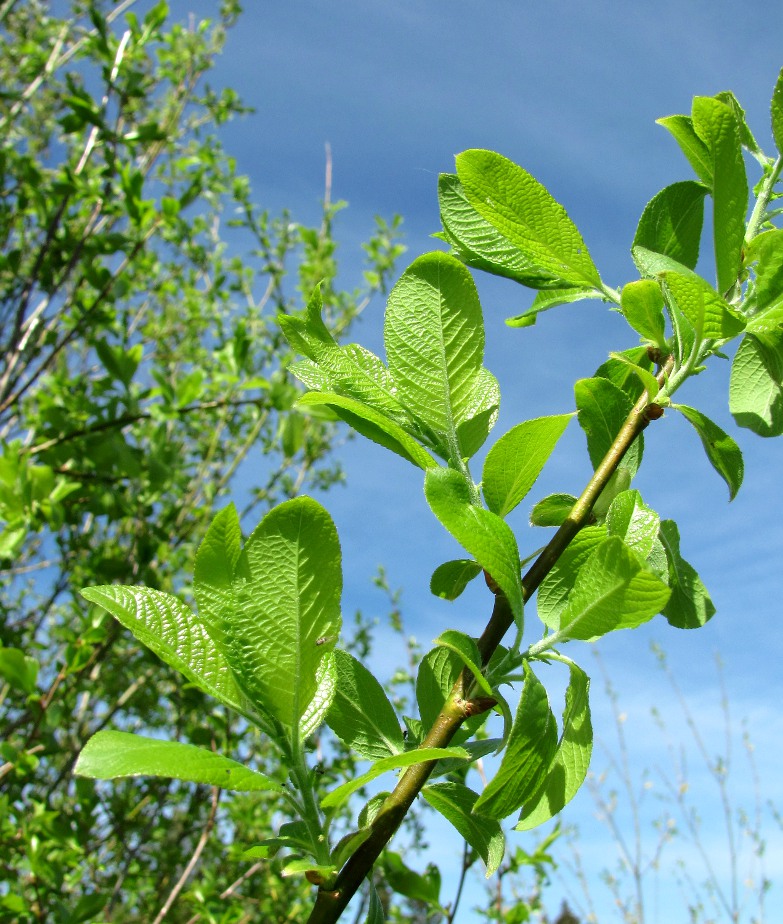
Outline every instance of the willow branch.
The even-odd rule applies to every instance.
[[[381,852],[394,834],[435,767],[437,761],[427,761],[410,766],[403,774],[372,823],[370,836],[347,861],[332,888],[319,890],[308,924],[334,924],[372,869]],[[637,436],[643,431],[654,416],[647,411],[651,404],[646,391],[635,404],[606,455],[599,465],[566,519],[522,579],[524,598],[527,602],[575,536],[588,522],[594,505]],[[471,684],[472,675],[464,671],[420,747],[446,747],[465,719],[481,710],[463,697]],[[515,619],[508,602],[502,594],[497,594],[491,617],[478,643],[483,662],[485,666]],[[657,377],[661,386],[673,368],[674,360],[670,357]],[[491,704],[482,705],[483,709],[491,708]]]

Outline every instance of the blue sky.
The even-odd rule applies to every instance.
[[[616,287],[635,278],[628,248],[642,207],[662,186],[691,176],[686,162],[656,117],[689,110],[692,96],[734,90],[762,146],[770,152],[769,97],[783,58],[783,5],[752,0],[741,6],[726,0],[660,0],[654,3],[403,0],[399,2],[300,0],[272,3],[250,0],[218,66],[216,81],[234,86],[256,113],[227,127],[224,142],[252,181],[256,201],[273,211],[287,207],[302,221],[316,221],[323,184],[325,142],[330,144],[334,161],[333,196],[351,203],[337,223],[345,285],[360,281],[360,243],[371,230],[373,215],[404,215],[409,260],[437,245],[428,236],[438,229],[436,175],[453,169],[453,155],[469,147],[492,148],[515,160],[544,182],[576,222],[604,279]],[[727,410],[728,363],[718,364],[686,387],[680,400],[703,410],[737,438],[745,455],[746,483],[730,506],[725,486],[707,463],[694,432],[671,412],[648,430],[644,467],[636,483],[648,504],[680,525],[683,553],[698,568],[719,610],[712,622],[699,632],[678,632],[659,619],[642,630],[604,639],[597,647],[618,691],[632,777],[656,815],[665,788],[657,769],[668,766],[666,742],[648,716],[653,705],[665,716],[675,752],[686,749],[692,798],[705,824],[708,855],[727,882],[719,796],[706,785],[672,690],[648,650],[653,641],[665,649],[711,757],[724,749],[722,702],[713,656],[720,653],[730,700],[736,767],[734,796],[748,809],[753,792],[741,745],[741,721],[746,717],[765,796],[780,805],[780,679],[783,522],[780,513],[783,445],[735,429]],[[384,564],[393,587],[403,587],[402,608],[407,628],[425,647],[446,626],[478,634],[488,615],[487,596],[477,588],[453,605],[431,598],[427,588],[432,569],[460,552],[425,507],[419,472],[375,446],[352,440],[341,451],[348,483],[325,498],[341,534],[344,553],[346,615],[358,607],[382,617],[385,603],[369,583],[377,565]],[[635,345],[631,331],[601,303],[587,302],[550,311],[530,330],[510,330],[502,320],[525,309],[534,294],[510,282],[477,276],[487,329],[486,365],[500,378],[503,399],[496,437],[520,420],[573,410],[573,380],[590,375],[610,351]],[[613,841],[595,820],[595,804],[586,790],[566,809],[564,821],[580,825],[580,846],[594,889],[594,908],[601,923],[621,919],[597,878],[600,868],[613,864]],[[651,885],[648,922],[689,920],[673,863],[687,854],[693,879],[701,879],[695,851],[676,838]],[[583,437],[573,423],[530,499],[555,491],[579,492],[590,472]],[[589,645],[567,651],[594,675],[594,722],[598,738],[611,740],[613,723]],[[381,353],[383,303],[375,300],[353,332],[354,339]],[[783,843],[780,827],[767,819],[767,876],[783,881]],[[527,508],[511,520],[524,551],[543,542],[526,524]],[[446,872],[457,864],[438,829],[432,839]],[[172,12],[210,11],[209,0],[173,0]],[[394,663],[382,625],[380,671]],[[608,760],[597,747],[592,769],[600,774]],[[511,843],[530,848],[530,835],[512,834]],[[571,880],[552,889],[553,909]],[[648,822],[643,833],[652,850],[657,836]],[[458,921],[471,922],[470,898]],[[770,897],[770,908],[780,901],[779,887]]]

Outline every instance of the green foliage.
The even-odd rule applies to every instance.
[[[194,509],[202,495],[183,492],[178,509],[194,519],[189,533],[176,511],[165,472],[153,475],[149,456],[124,436],[126,424],[144,422],[154,456],[171,448],[165,436],[199,409],[254,388],[263,424],[251,434],[270,450],[278,437],[288,462],[303,451],[308,473],[330,444],[324,417],[337,418],[424,471],[424,496],[433,514],[470,557],[443,565],[433,574],[432,592],[451,600],[483,569],[492,615],[476,636],[446,628],[421,662],[414,684],[419,716],[409,714],[407,698],[393,704],[380,683],[339,641],[342,568],[338,536],[327,511],[293,484],[244,542],[238,513],[229,506],[214,518],[196,555],[193,587],[174,595],[172,573],[158,575],[156,546],[131,573],[117,561],[117,572],[84,592],[193,685],[183,690],[204,710],[203,692],[216,698],[229,732],[204,734],[190,721],[187,743],[102,731],[82,748],[76,772],[98,778],[145,774],[140,784],[154,789],[161,773],[222,788],[258,788],[265,811],[245,827],[232,815],[237,845],[268,835],[247,853],[319,887],[310,923],[335,922],[375,868],[380,882],[368,886],[368,921],[384,917],[378,887],[443,912],[438,868],[418,874],[386,846],[420,794],[467,840],[465,870],[480,856],[491,873],[503,862],[502,820],[517,812],[520,831],[550,820],[573,797],[585,779],[592,747],[588,676],[561,648],[664,616],[676,628],[696,628],[715,611],[697,572],[681,557],[677,525],[659,517],[629,485],[643,462],[642,431],[668,408],[677,408],[697,430],[710,461],[735,495],[743,477],[738,445],[699,410],[671,403],[676,392],[732,341],[742,337],[732,368],[731,408],[737,422],[767,434],[778,433],[780,284],[783,247],[771,207],[783,162],[760,151],[732,94],[696,98],[690,115],[664,119],[699,178],[666,187],[644,209],[631,249],[640,277],[615,290],[603,282],[580,233],[561,205],[523,168],[488,150],[458,154],[455,173],[438,182],[444,240],[452,250],[418,256],[389,293],[384,332],[386,360],[337,337],[356,309],[330,292],[331,272],[308,275],[331,258],[327,208],[325,240],[304,232],[309,300],[302,314],[278,300],[279,323],[290,349],[304,357],[290,369],[310,391],[297,402],[277,332],[248,315],[213,355],[234,357],[233,378],[217,375],[198,336],[180,357],[156,314],[148,336],[123,337],[106,300],[121,282],[140,299],[139,278],[113,278],[113,259],[83,269],[94,298],[85,308],[79,288],[57,322],[84,334],[83,355],[98,364],[99,374],[81,394],[83,410],[96,400],[104,416],[75,433],[58,431],[41,392],[30,445],[43,468],[21,473],[9,459],[1,473],[6,486],[25,481],[25,504],[12,508],[4,547],[13,547],[18,530],[69,520],[83,480],[55,454],[84,437],[92,465],[128,481],[127,503],[148,503],[170,515],[156,520],[157,541],[196,533],[207,515]],[[470,267],[492,272],[539,291],[529,311],[512,323],[524,327],[545,309],[584,298],[602,299],[621,311],[641,345],[610,356],[593,377],[575,383],[575,407],[593,472],[581,496],[552,495],[533,507],[532,523],[559,527],[523,575],[517,538],[505,518],[530,492],[574,412],[519,423],[489,448],[479,484],[469,468],[497,420],[500,385],[484,364],[484,320]],[[158,177],[168,194],[156,201],[135,161],[117,163],[113,192],[122,210],[123,254],[139,252],[151,233],[205,192],[172,173]],[[88,132],[90,154],[101,139],[106,113],[72,81],[62,102],[64,133]],[[716,286],[696,273],[706,195],[711,196]],[[540,674],[548,663],[570,672],[560,728]],[[479,757],[500,753],[500,764],[480,794],[466,784]],[[743,146],[758,160],[762,173],[749,221]],[[336,733],[313,767],[308,743],[325,723]],[[33,328],[24,311],[10,350],[18,365]],[[78,319],[97,305],[107,317],[98,335],[85,335]],[[504,716],[503,739],[489,742],[481,728],[492,708]],[[63,680],[96,664],[74,645]],[[6,670],[24,690],[34,673],[11,654]],[[162,729],[165,703],[150,702],[139,713],[150,727]],[[536,591],[537,638],[528,641],[522,614]],[[369,796],[370,783],[400,770],[393,792]],[[43,372],[24,383],[11,371],[7,380],[17,403]],[[104,517],[111,501],[100,494],[77,510]],[[107,630],[94,609],[86,626],[100,645]],[[162,139],[144,122],[126,144]],[[174,376],[159,359],[160,342],[178,358]],[[67,362],[48,395],[76,381]],[[780,82],[772,102],[776,137],[780,135]],[[202,449],[214,420],[187,438]],[[522,684],[514,711],[500,688]],[[66,175],[75,182],[85,170],[79,159]],[[512,626],[516,631],[509,649],[499,643]],[[88,577],[87,569],[72,567],[71,580]],[[180,224],[180,247],[193,244]],[[360,771],[351,750],[370,764]]]

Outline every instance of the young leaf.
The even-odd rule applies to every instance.
[[[642,564],[636,555],[616,536],[610,536],[598,547],[579,571],[567,604],[561,615],[558,634],[561,638],[591,640],[617,629],[633,628],[647,621],[662,610],[669,597],[669,588]]]
[[[373,761],[404,752],[405,747],[399,722],[392,706],[379,682],[362,664],[347,652],[337,649],[334,653],[337,676],[336,692],[326,719],[328,725],[345,744],[363,757]]]
[[[399,854],[393,851],[385,851],[383,858],[383,868],[384,876],[390,887],[396,892],[412,900],[439,907],[439,901],[441,882],[440,872],[437,866],[433,864],[429,864],[424,875],[418,873],[408,867]]]
[[[500,517],[504,517],[519,504],[532,487],[573,415],[566,414],[557,416],[545,417],[523,422],[514,427],[500,438],[488,452],[483,468],[482,487],[484,498],[489,509]]]
[[[573,495],[565,494],[551,494],[535,504],[530,515],[530,522],[531,526],[548,527],[558,527],[568,518],[577,500]]]
[[[776,146],[781,155],[783,155],[783,69],[781,69],[773,93],[771,104],[771,115],[772,131]]]
[[[462,747],[449,747],[447,748],[421,748],[385,758],[374,763],[369,771],[350,780],[334,789],[321,800],[321,806],[325,809],[332,809],[340,806],[349,798],[351,794],[384,773],[397,769],[405,768],[418,763],[427,762],[447,758],[461,758],[467,761],[470,757],[470,753]]]
[[[327,407],[331,409],[344,421],[360,434],[394,452],[424,470],[438,464],[420,444],[394,421],[378,411],[352,398],[335,394],[312,391],[302,396],[297,402],[296,407],[306,409]]]
[[[524,686],[507,744],[498,771],[474,804],[473,813],[501,820],[519,808],[539,789],[553,758],[557,745],[557,727],[544,686],[535,675],[526,661],[524,667]]]
[[[560,284],[560,280],[539,268],[470,205],[457,175],[441,174],[438,183],[438,192],[441,220],[445,233],[444,237],[452,247],[455,255],[468,265],[480,270],[508,278],[535,289],[551,287]]]
[[[605,297],[602,292],[591,287],[580,286],[576,287],[544,290],[538,293],[529,308],[521,314],[506,319],[505,323],[511,327],[528,327],[535,324],[539,314],[559,305],[566,304],[588,299],[601,299]]]
[[[701,627],[715,614],[715,608],[709,595],[697,573],[689,563],[681,557],[679,548],[680,540],[679,531],[674,521],[665,520],[661,522],[660,536],[668,561],[668,582],[672,593],[662,612],[670,624],[676,628],[689,629]]]
[[[699,342],[705,339],[723,341],[731,339],[742,331],[746,323],[707,282],[699,277],[670,272],[665,272],[663,276],[664,286],[664,295],[669,305],[674,304],[682,313],[692,327]]]
[[[667,257],[694,270],[698,259],[701,234],[703,222],[704,200],[708,190],[703,184],[692,181],[683,181],[671,185],[663,189],[647,204],[639,221],[631,249],[639,247]],[[662,301],[659,294],[657,299],[660,308]]]
[[[103,607],[138,639],[166,663],[178,671],[204,691],[237,712],[247,715],[248,705],[235,680],[225,657],[218,649],[202,623],[186,605],[172,595],[145,587],[128,587],[116,585],[83,588],[81,595],[91,602]]]
[[[497,409],[498,393],[482,364],[484,348],[484,329],[481,308],[475,286],[468,270],[456,258],[434,251],[417,259],[408,268],[390,293],[385,320],[384,335],[390,371],[397,389],[397,396],[414,418],[435,435],[439,453],[454,462],[469,454],[459,441],[458,429],[478,417],[486,418],[485,437]],[[470,450],[476,451],[476,434],[471,432]]]
[[[462,669],[463,664],[454,652],[446,648],[436,647],[426,654],[419,665],[416,682],[416,695],[421,721],[426,728],[430,728],[437,717]]]
[[[505,522],[495,514],[472,503],[470,489],[465,477],[455,470],[440,467],[428,471],[425,477],[425,495],[431,508],[442,524],[495,581],[506,597],[517,622],[521,627],[523,616],[523,600],[520,570],[520,558],[514,534]]]
[[[647,392],[648,400],[653,401],[661,388],[657,378],[653,373],[643,366],[638,365],[621,353],[612,352],[609,357],[627,366],[634,376],[638,378],[642,385],[642,390]]]
[[[593,737],[588,695],[590,681],[586,674],[570,659],[561,658],[570,668],[570,680],[566,693],[561,736],[548,773],[541,788],[525,804],[515,830],[529,830],[549,820],[560,812],[578,791],[585,779],[591,758]]]
[[[640,274],[646,278],[657,278],[665,272],[675,272],[685,275],[698,276],[685,265],[667,256],[659,254],[641,246],[634,246],[631,251],[633,260]]]
[[[589,286],[601,289],[601,279],[579,232],[561,205],[554,200],[545,187],[522,168],[501,155],[485,150],[467,150],[456,157],[457,174],[472,207],[544,272],[562,280],[562,287]]]
[[[748,320],[746,330],[750,333],[779,333],[783,327],[783,230],[772,230],[759,235],[749,244],[745,265],[755,264],[754,309]]]
[[[300,735],[302,742],[316,731],[325,720],[336,693],[337,683],[337,671],[335,661],[335,652],[331,651],[326,654],[320,662],[316,671],[317,688],[314,697],[303,714],[300,721]]]
[[[745,112],[736,97],[732,91],[723,91],[715,94],[715,99],[729,107],[734,114],[738,129],[742,146],[746,148],[751,154],[760,159],[763,163],[765,159],[762,151],[755,139],[747,123]]]
[[[656,122],[664,127],[672,134],[700,180],[709,187],[712,187],[713,175],[713,165],[709,150],[704,142],[695,131],[692,119],[684,115],[674,115],[656,120]]]
[[[235,761],[213,752],[189,744],[161,740],[118,731],[101,731],[92,736],[82,750],[74,768],[75,775],[99,779],[109,779],[142,775],[171,778],[189,782],[217,786],[223,789],[242,792],[263,791],[283,792],[283,787],[273,780]]]
[[[324,390],[327,382],[331,385],[328,390],[350,397],[374,409],[407,430],[413,429],[412,421],[395,395],[395,385],[388,370],[377,356],[357,344],[339,346],[322,320],[322,300],[320,287],[316,287],[308,303],[305,317],[279,314],[278,321],[286,338],[293,349],[312,360],[317,366],[319,390]]]
[[[426,801],[449,821],[469,845],[485,862],[487,879],[496,871],[502,860],[505,848],[505,838],[500,824],[496,820],[473,814],[474,805],[480,796],[462,783],[452,782],[430,784],[421,791]]]
[[[287,728],[294,730],[318,690],[318,667],[321,660],[333,647],[340,628],[340,597],[342,585],[339,542],[333,522],[324,508],[312,499],[302,496],[281,504],[269,512],[249,538],[242,553],[234,583],[236,609],[224,623],[226,655],[237,677],[250,696]]]
[[[595,372],[595,377],[607,379],[626,393],[633,404],[637,401],[645,389],[638,370],[642,369],[653,376],[655,365],[651,359],[645,346],[639,346],[627,350],[611,353],[609,357]]]
[[[197,551],[194,567],[194,595],[197,603],[199,619],[217,645],[222,648],[224,644],[224,622],[229,619],[235,607],[233,584],[236,568],[241,555],[242,537],[239,519],[235,506],[230,504],[215,516]]]
[[[729,408],[737,424],[765,437],[783,435],[783,336],[766,334],[757,336],[746,335],[742,340],[732,363],[729,390]]]
[[[575,397],[579,423],[586,435],[589,455],[594,468],[598,467],[613,443],[633,407],[631,400],[624,392],[607,379],[597,377],[576,381],[575,386]],[[632,477],[638,471],[643,451],[643,439],[641,434],[634,441],[620,464]]]
[[[607,536],[606,526],[585,526],[569,544],[542,582],[537,592],[536,601],[538,618],[554,632],[560,627],[561,615],[564,610],[580,569]]]
[[[693,102],[692,111],[693,128],[708,148],[712,162],[713,232],[718,289],[719,293],[727,293],[734,287],[739,274],[745,230],[745,221],[748,205],[748,186],[742,151],[742,142],[736,117],[730,106],[712,97],[696,97]]]
[[[621,293],[621,310],[628,323],[643,339],[665,349],[665,322],[663,312],[663,298],[660,285],[649,278],[625,284]]]
[[[703,413],[686,405],[673,405],[693,426],[698,433],[710,462],[726,483],[730,492],[730,500],[734,499],[742,483],[744,467],[741,451],[735,441]]]
[[[365,924],[384,924],[385,918],[382,905],[376,889],[373,883],[369,881],[369,895],[367,916],[365,920]]]
[[[494,693],[481,670],[481,658],[476,641],[463,633],[456,630],[446,630],[433,642],[437,646],[444,647],[454,652],[472,674],[476,682],[486,695],[491,697]]]
[[[430,582],[431,593],[435,596],[452,601],[458,598],[465,589],[468,583],[482,572],[481,566],[473,560],[462,559],[446,562],[436,568]]]
[[[659,532],[660,520],[657,514],[643,502],[640,493],[634,489],[619,493],[612,502],[606,517],[606,526],[608,534],[617,536],[644,561],[651,555]]]

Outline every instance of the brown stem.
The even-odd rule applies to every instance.
[[[380,854],[399,826],[433,770],[437,761],[426,761],[409,767],[403,774],[371,825],[371,835],[347,861],[332,888],[319,890],[308,924],[334,924],[372,869]],[[608,483],[626,452],[654,415],[648,413],[649,400],[646,391],[635,404],[606,455],[596,470],[567,518],[522,579],[524,600],[529,599],[572,540],[588,521],[594,504]],[[420,747],[446,747],[469,713],[463,696],[471,680],[466,671],[459,679],[425,739]],[[478,643],[485,666],[514,620],[510,606],[502,594],[497,594],[492,615]],[[661,386],[673,367],[673,358],[669,359],[657,377]]]

